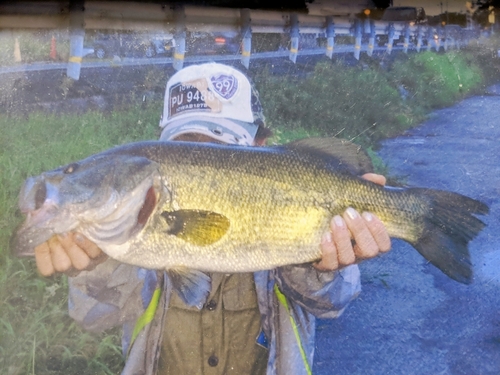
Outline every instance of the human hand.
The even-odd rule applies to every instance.
[[[321,271],[332,271],[344,266],[350,265],[355,263],[359,260],[372,258],[376,256],[380,253],[389,251],[391,247],[391,241],[383,223],[373,214],[366,212],[360,214],[354,209],[349,207],[342,216],[337,215],[331,219],[330,226],[330,231],[324,234],[321,243],[322,259],[316,263],[313,264],[315,268]],[[369,173],[362,176],[365,179],[381,185],[385,185],[386,181],[385,176]]]
[[[57,272],[65,273],[72,276],[83,270],[88,270],[92,269],[98,264],[103,262],[107,257],[100,248],[81,234],[72,233],[68,233],[64,235],[55,235],[45,242],[35,248],[35,257],[38,270],[44,276],[49,276]]]

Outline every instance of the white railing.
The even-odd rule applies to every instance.
[[[242,9],[119,2],[80,1],[29,2],[0,5],[0,29],[68,29],[70,33],[70,53],[67,70],[68,76],[75,79],[79,78],[83,54],[83,41],[86,30],[95,30],[157,32],[173,35],[175,50],[172,63],[176,69],[180,69],[183,65],[190,32],[208,32],[233,31],[238,32],[241,38],[241,62],[248,68],[252,55],[252,35],[277,33],[286,35],[289,58],[295,62],[299,53],[318,53],[318,49],[307,51],[301,51],[300,38],[306,35],[325,39],[324,53],[331,58],[335,52],[344,53],[350,50],[358,60],[362,52],[372,55],[378,49],[390,54],[394,48],[402,48],[403,52],[460,48],[468,43],[475,35],[473,30],[467,30],[456,26],[434,27],[426,25],[415,25],[405,22],[387,22],[344,17],[322,16],[315,16],[300,12],[288,12]],[[342,38],[344,44],[340,45],[336,42],[341,36],[350,38]],[[346,39],[353,41],[346,44]]]

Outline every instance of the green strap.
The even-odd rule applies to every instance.
[[[295,336],[301,355],[306,371],[308,375],[312,375],[312,371],[302,344],[302,341],[299,334],[297,325],[295,320],[291,312],[286,296],[280,291],[280,290],[276,283],[274,286],[274,290],[279,302],[284,306],[289,315],[290,320]]]
[[[152,321],[155,315],[156,310],[160,299],[161,292],[161,288],[156,288],[154,292],[150,302],[148,306],[144,312],[137,320],[132,334],[131,341],[129,347],[129,351],[138,335],[144,327]]]

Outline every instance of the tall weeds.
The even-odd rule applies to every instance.
[[[473,52],[458,51],[444,54],[429,52],[411,55],[401,55],[386,67],[378,60],[367,59],[356,67],[346,67],[339,63],[323,62],[318,64],[313,73],[304,78],[290,78],[285,81],[280,77],[271,75],[269,70],[264,70],[254,77],[267,113],[268,125],[272,128],[292,130],[307,129],[307,131],[347,138],[366,147],[372,146],[382,139],[393,136],[421,122],[430,110],[449,105],[478,89],[485,80],[481,67]]]
[[[119,332],[94,335],[85,332],[70,319],[67,312],[67,286],[66,277],[43,278],[38,275],[33,260],[18,259],[11,256],[8,247],[10,235],[22,218],[17,209],[17,194],[22,183],[25,178],[113,146],[135,140],[156,139],[160,108],[158,104],[145,110],[136,107],[106,115],[101,113],[91,112],[81,115],[50,115],[39,113],[32,114],[27,118],[16,118],[0,115],[0,198],[0,374],[118,374],[122,365],[119,344]]]

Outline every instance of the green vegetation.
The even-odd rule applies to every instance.
[[[19,189],[25,178],[113,146],[141,139],[157,139],[158,116],[162,107],[158,104],[145,109],[133,108],[108,114],[92,112],[81,115],[50,115],[39,113],[33,114],[27,119],[11,118],[0,115],[0,127],[2,135],[0,139],[0,238],[0,374],[117,374],[122,366],[119,331],[97,335],[85,332],[72,321],[67,312],[67,277],[43,278],[37,275],[34,260],[22,260],[11,257],[8,250],[9,238],[15,226],[23,219],[17,209],[16,200]]]
[[[69,54],[69,37],[67,31],[57,31],[49,32],[41,30],[33,32],[31,31],[9,31],[5,30],[0,33],[0,66],[7,66],[17,64],[15,60],[15,50],[16,40],[19,47],[20,57],[22,63],[29,63],[46,61],[50,61],[51,43],[53,37],[55,38],[56,56],[56,61],[67,61]]]
[[[131,141],[158,138],[157,126],[163,103],[157,100],[145,108],[132,105],[106,113],[94,112],[52,115],[37,113],[26,115],[0,115],[0,264],[0,374],[117,374],[123,365],[119,345],[120,330],[98,334],[87,333],[77,326],[67,314],[67,280],[65,276],[43,278],[37,275],[33,260],[13,258],[8,252],[9,236],[22,218],[16,207],[19,188],[25,178],[113,146]],[[387,66],[381,67],[378,61],[366,59],[356,67],[348,67],[326,61],[317,65],[314,74],[300,77],[277,77],[264,70],[254,77],[266,112],[268,125],[276,132],[272,142],[281,143],[309,136],[338,135],[367,146],[372,157],[378,140],[398,134],[423,120],[431,109],[451,104],[498,78],[498,65],[489,52],[475,51],[442,54],[426,53],[398,57]],[[382,162],[377,160],[378,170],[384,171]],[[151,85],[165,85],[163,81]]]
[[[284,83],[281,77],[273,76],[267,71],[260,72],[254,79],[259,87],[262,101],[265,106],[268,122],[271,128],[291,130],[306,129],[310,133],[345,137],[366,147],[375,145],[379,140],[399,134],[403,131],[421,122],[431,110],[449,105],[480,89],[486,81],[485,76],[491,77],[494,73],[498,78],[498,68],[492,60],[482,57],[475,51],[456,51],[444,54],[428,52],[408,56],[400,55],[391,63],[389,68],[383,68],[377,61],[367,60],[355,68],[346,68],[339,63],[324,62],[317,65],[313,74],[305,78],[290,78]]]

